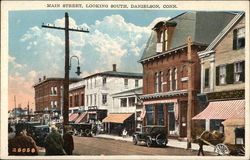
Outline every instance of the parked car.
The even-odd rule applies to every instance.
[[[83,136],[88,136],[86,137],[92,136],[93,129],[93,125],[90,123],[85,123],[73,124],[73,123],[69,125],[71,125],[73,129],[74,135]]]
[[[141,132],[139,131],[138,133],[138,131],[133,134],[133,141],[134,145],[138,144],[140,142],[145,142],[148,147],[150,147],[154,145],[166,146],[168,141],[166,132],[166,128],[165,126],[161,126],[154,125],[150,126],[145,126],[143,127]]]

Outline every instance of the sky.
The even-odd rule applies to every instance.
[[[76,55],[79,59],[82,74],[79,76],[82,77],[103,71],[112,70],[112,64],[117,64],[117,70],[123,72],[133,72],[142,73],[142,66],[138,61],[141,57],[144,49],[153,27],[158,21],[165,20],[183,13],[184,11],[147,10],[146,10],[67,10],[69,17],[69,24],[70,28],[79,28],[88,29],[90,33],[70,32],[70,56]],[[66,11],[62,10],[36,10],[32,11],[9,11],[9,55],[8,59],[9,69],[9,96],[9,109],[15,108],[14,95],[16,98],[16,106],[27,107],[27,103],[34,111],[34,90],[33,85],[38,82],[39,78],[44,76],[49,77],[64,77],[64,31],[60,30],[44,28],[41,27],[42,23],[54,25],[60,27],[64,27],[64,15]],[[78,77],[75,73],[77,65],[77,59],[71,59],[72,68],[70,71],[70,77]]]

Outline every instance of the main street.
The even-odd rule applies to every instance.
[[[166,155],[185,156],[183,155],[193,156],[197,155],[197,151],[183,149],[168,147],[162,148],[164,147],[152,147],[148,148],[145,144],[142,143],[138,145],[135,145],[131,142],[109,139],[93,137],[80,137],[74,136],[74,141],[75,149],[73,153],[75,155]],[[210,154],[206,153],[204,154],[208,155]]]

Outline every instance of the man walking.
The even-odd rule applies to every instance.
[[[66,132],[63,137],[64,141],[64,149],[68,155],[72,155],[73,153],[74,147],[73,136],[72,138],[73,131],[71,131],[69,126],[66,127]]]

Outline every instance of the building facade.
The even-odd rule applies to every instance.
[[[73,113],[81,110],[84,110],[85,102],[85,96],[84,91],[85,93],[85,87],[82,83],[82,81],[81,81],[74,83],[70,84],[69,89],[69,113]]]
[[[151,36],[144,51],[143,55],[140,61],[143,67],[143,94],[141,97],[143,104],[140,118],[143,118],[143,125],[161,125],[167,127],[167,135],[175,137],[187,137],[187,118],[195,115],[200,112],[200,110],[196,96],[200,91],[200,60],[197,53],[205,49],[220,32],[230,21],[235,15],[234,13],[216,12],[186,12],[167,21],[158,22],[153,29]],[[192,93],[190,104],[191,109],[191,113],[188,114],[188,93]],[[187,40],[190,35],[191,41],[190,46],[187,45]],[[192,126],[194,129],[197,124],[193,121]],[[189,59],[189,54],[191,58]]]
[[[194,119],[202,119],[204,123],[203,127],[207,130],[218,130],[223,132],[223,127],[221,122],[227,119],[235,118],[238,119],[244,119],[245,97],[245,29],[245,17],[244,13],[238,13],[205,50],[198,53],[201,61],[201,77],[203,77],[201,80],[201,96],[204,96],[208,103],[204,103],[204,108],[206,108],[203,112],[193,118]],[[216,115],[209,111],[212,106],[217,111]],[[233,115],[228,114],[233,112]]]
[[[43,80],[40,78],[39,77],[39,82],[37,83],[33,86],[35,90],[35,108],[36,112],[41,112],[54,110],[61,111],[61,109],[63,105],[63,88],[64,78],[46,78],[44,75]],[[80,80],[81,79],[70,79],[70,83],[76,82]]]

